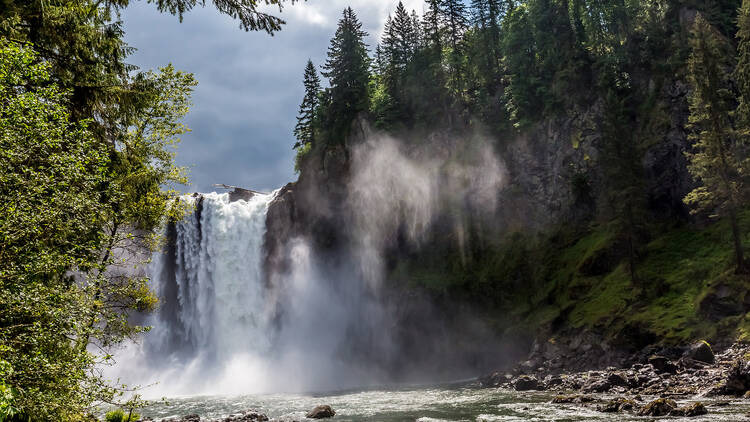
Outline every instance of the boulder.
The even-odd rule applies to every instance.
[[[319,405],[314,408],[306,414],[306,418],[317,419],[330,418],[335,416],[335,411],[328,405]]]
[[[713,352],[709,344],[705,341],[701,341],[694,344],[689,347],[684,356],[700,362],[711,364],[715,363],[715,357]]]
[[[608,375],[607,380],[611,385],[616,386],[622,386],[624,387],[629,385],[630,384],[626,375],[624,375],[621,373],[617,372],[613,372]]]
[[[564,381],[562,377],[559,375],[549,375],[545,377],[544,382],[545,387],[548,389],[555,387],[559,385],[562,385]]]
[[[669,415],[671,416],[688,417],[699,416],[707,414],[708,412],[705,406],[701,402],[698,402],[682,407],[677,408],[671,411]]]
[[[266,422],[270,419],[266,415],[253,411],[244,411],[243,413],[231,415],[223,419],[221,422]]]
[[[493,387],[498,387],[505,383],[506,379],[502,373],[498,372],[493,372],[493,373],[480,377],[479,380],[480,387],[484,388]]]
[[[676,402],[670,399],[661,398],[653,401],[645,405],[638,413],[639,416],[654,416],[656,417],[669,415],[671,412],[677,408]]]
[[[522,375],[515,379],[512,383],[513,388],[517,391],[541,390],[539,382],[536,378],[532,376]]]
[[[636,404],[633,400],[622,397],[620,397],[610,401],[603,406],[598,409],[602,412],[613,413],[629,410],[633,410],[636,406]]]
[[[677,371],[678,367],[667,358],[662,356],[655,355],[650,357],[648,361],[654,368],[657,372],[675,374]]]
[[[581,403],[589,403],[595,400],[593,397],[585,395],[559,395],[554,397],[551,403],[556,404]]]
[[[608,391],[612,386],[607,379],[593,378],[588,381],[582,388],[583,392],[588,393],[600,393]]]
[[[723,389],[725,394],[742,395],[750,389],[750,361],[737,360],[733,365],[728,373]]]

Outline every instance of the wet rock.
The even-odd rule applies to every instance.
[[[319,405],[306,414],[306,418],[317,419],[330,418],[335,416],[335,411],[328,405]]]
[[[245,411],[240,414],[230,416],[221,420],[221,422],[265,422],[270,419],[265,415],[257,412],[251,411]]]
[[[562,377],[558,375],[548,375],[544,380],[544,384],[547,389],[549,389],[563,384],[563,382],[564,382]]]
[[[650,357],[648,361],[654,368],[657,372],[674,374],[677,373],[677,366],[673,363],[667,358],[662,356],[655,355]]]
[[[542,389],[538,381],[535,377],[531,376],[522,375],[514,380],[512,383],[513,388],[517,391],[523,391],[538,390]]]
[[[723,387],[724,394],[742,395],[750,389],[750,361],[737,360],[732,366],[728,372],[726,380]]]
[[[637,405],[633,400],[622,397],[619,397],[608,402],[603,406],[598,409],[602,412],[613,413],[624,411],[629,411],[634,409]]]
[[[673,400],[664,398],[660,398],[653,401],[645,405],[638,413],[639,416],[656,416],[656,417],[669,415],[671,412],[677,408],[677,403]]]
[[[595,400],[593,397],[585,395],[558,395],[552,399],[551,403],[555,404],[584,403],[589,403]]]
[[[701,341],[694,344],[686,351],[684,356],[692,359],[696,361],[703,362],[710,364],[715,363],[715,357],[713,352],[709,344],[705,341]]]
[[[595,378],[590,380],[585,384],[583,388],[582,387],[583,392],[590,393],[600,393],[608,391],[612,386],[607,379],[601,379]]]
[[[708,413],[706,408],[701,402],[697,402],[683,407],[676,408],[669,413],[670,416],[691,417],[704,415]]]
[[[609,374],[607,378],[607,382],[613,386],[620,386],[624,387],[629,385],[628,378],[621,373],[617,372],[614,372]]]
[[[506,380],[503,374],[499,372],[493,372],[493,373],[479,378],[480,387],[486,388],[489,387],[496,387],[500,386],[506,382]]]

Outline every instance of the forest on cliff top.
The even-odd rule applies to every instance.
[[[416,246],[392,241],[389,279],[395,285],[425,289],[448,306],[465,300],[481,308],[486,320],[510,337],[565,335],[589,330],[622,347],[637,349],[653,343],[681,344],[698,339],[724,343],[748,337],[747,241],[748,145],[750,86],[750,4],[733,1],[703,1],[473,0],[427,0],[421,17],[400,4],[388,18],[379,44],[368,46],[355,10],[345,9],[324,64],[308,63],[304,73],[305,96],[301,104],[295,133],[300,186],[345,185],[352,176],[352,154],[362,142],[361,124],[399,138],[405,151],[445,148],[435,138],[457,138],[453,146],[475,142],[477,132],[492,140],[492,148],[508,168],[499,206],[506,209],[529,203],[514,224],[509,210],[479,217],[463,204],[442,210],[450,222],[460,218],[464,231],[459,235],[438,225],[425,242]],[[554,204],[539,198],[549,192],[562,197]],[[317,234],[330,247],[330,234]]]

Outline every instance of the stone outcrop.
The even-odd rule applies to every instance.
[[[328,405],[319,405],[314,408],[306,414],[306,418],[314,419],[318,419],[331,418],[335,416],[336,412]]]

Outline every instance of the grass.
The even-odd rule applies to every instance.
[[[733,255],[729,226],[725,220],[702,227],[688,226],[663,229],[641,248],[636,270],[636,281],[632,281],[617,244],[617,236],[613,225],[598,225],[583,233],[561,231],[550,237],[541,239],[520,234],[509,236],[507,241],[483,252],[466,263],[458,252],[446,247],[444,242],[437,242],[408,259],[401,260],[391,274],[392,278],[452,298],[457,297],[472,300],[499,321],[494,326],[517,331],[520,326],[530,334],[543,329],[593,329],[612,338],[622,338],[624,333],[636,332],[665,344],[677,344],[704,339],[711,341],[731,335],[750,342],[750,316],[741,314],[709,321],[700,303],[711,298],[721,289],[730,289],[730,297],[742,303],[750,280],[733,272]],[[750,210],[741,215],[741,226],[750,226]]]

